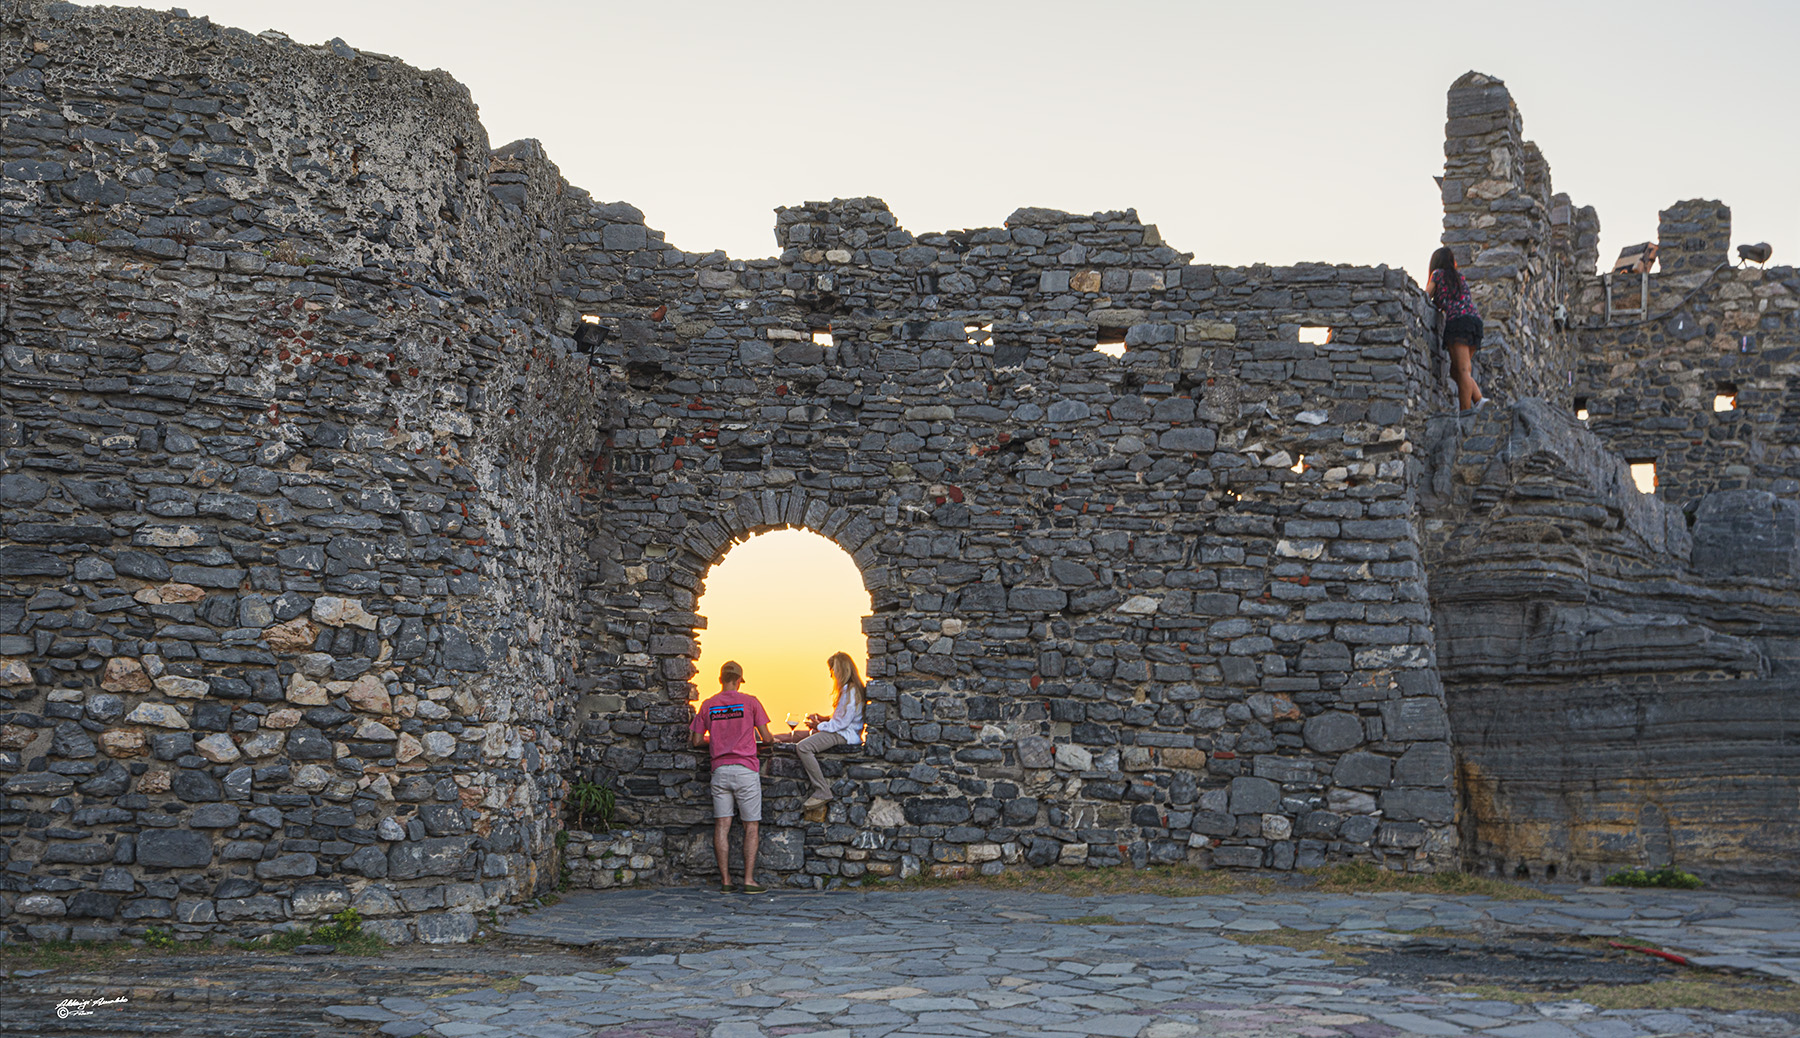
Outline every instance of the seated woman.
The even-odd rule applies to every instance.
[[[823,776],[816,754],[838,745],[861,745],[864,712],[865,684],[853,660],[847,653],[837,652],[826,662],[832,676],[833,688],[832,714],[828,717],[815,713],[807,715],[807,726],[813,732],[804,738],[790,732],[785,738],[776,734],[776,740],[794,742],[797,753],[813,789],[803,806],[806,811],[831,801],[833,795]]]

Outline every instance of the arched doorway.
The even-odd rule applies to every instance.
[[[762,701],[777,731],[784,730],[788,720],[800,725],[808,712],[829,713],[831,685],[824,661],[835,651],[848,652],[867,673],[867,641],[861,622],[873,609],[855,560],[834,542],[810,531],[790,528],[757,535],[734,545],[707,573],[696,609],[706,625],[696,633],[700,651],[694,683],[697,700],[714,693],[719,666],[735,659],[745,670],[744,689]]]

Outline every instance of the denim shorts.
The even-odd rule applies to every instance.
[[[713,770],[710,785],[715,818],[731,818],[735,814],[746,822],[761,822],[762,794],[760,775],[757,771],[740,764],[727,764]]]

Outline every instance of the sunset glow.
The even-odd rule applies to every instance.
[[[773,731],[785,731],[788,712],[799,723],[808,712],[829,713],[831,685],[824,661],[835,651],[848,651],[866,673],[867,644],[860,621],[871,612],[871,602],[853,558],[826,538],[799,530],[783,530],[756,536],[732,548],[721,562],[708,572],[698,610],[709,625],[699,633],[701,653],[694,682],[702,699],[718,690],[718,667],[733,658],[745,668],[744,690],[762,701],[771,718]]]

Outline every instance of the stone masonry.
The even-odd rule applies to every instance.
[[[851,552],[870,591],[868,745],[828,761],[839,800],[806,817],[792,758],[771,763],[762,866],[781,883],[815,888],[886,876],[1165,863],[1286,869],[1352,859],[1419,871],[1469,863],[1527,871],[1663,858],[1763,882],[1795,835],[1703,823],[1722,801],[1747,823],[1793,794],[1796,759],[1767,712],[1792,722],[1794,465],[1784,411],[1794,272],[1709,269],[1717,225],[1703,210],[1670,223],[1695,261],[1656,282],[1697,324],[1625,328],[1593,315],[1595,218],[1557,195],[1501,84],[1472,73],[1451,89],[1445,223],[1493,320],[1483,366],[1508,407],[1454,417],[1425,299],[1402,270],[1326,265],[1230,268],[1196,264],[1130,211],[1087,216],[1020,208],[999,227],[913,235],[876,199],[810,203],[777,212],[778,256],[750,261],[672,249],[631,205],[600,202],[564,181],[534,141],[491,150],[465,89],[338,41],[310,48],[173,14],[8,0],[0,15],[0,921],[19,937],[256,933],[355,906],[390,940],[466,940],[480,912],[554,885],[681,881],[712,861],[704,762],[686,746],[703,577],[736,541],[764,529],[803,527]],[[1734,712],[1716,740],[1749,739],[1755,793],[1740,795],[1695,753],[1689,796],[1611,825],[1618,840],[1546,840],[1586,777],[1496,765],[1522,751],[1571,760],[1623,736],[1559,718],[1569,691],[1623,670],[1644,708],[1730,691]],[[1726,433],[1657,439],[1698,387],[1731,376],[1749,412]],[[627,832],[557,838],[569,779],[611,782]],[[1514,507],[1537,518],[1505,527],[1576,552],[1554,586],[1512,578],[1555,552],[1478,553]],[[1495,600],[1529,661],[1540,632],[1580,631],[1525,669],[1482,663]],[[1668,488],[1646,499],[1613,477],[1656,443]],[[1649,620],[1606,597],[1654,570],[1661,599]],[[1642,758],[1617,753],[1595,773],[1629,791],[1655,784]],[[1751,545],[1784,568],[1707,583]],[[1585,458],[1540,480],[1531,460]],[[1581,389],[1594,427],[1566,415]]]

